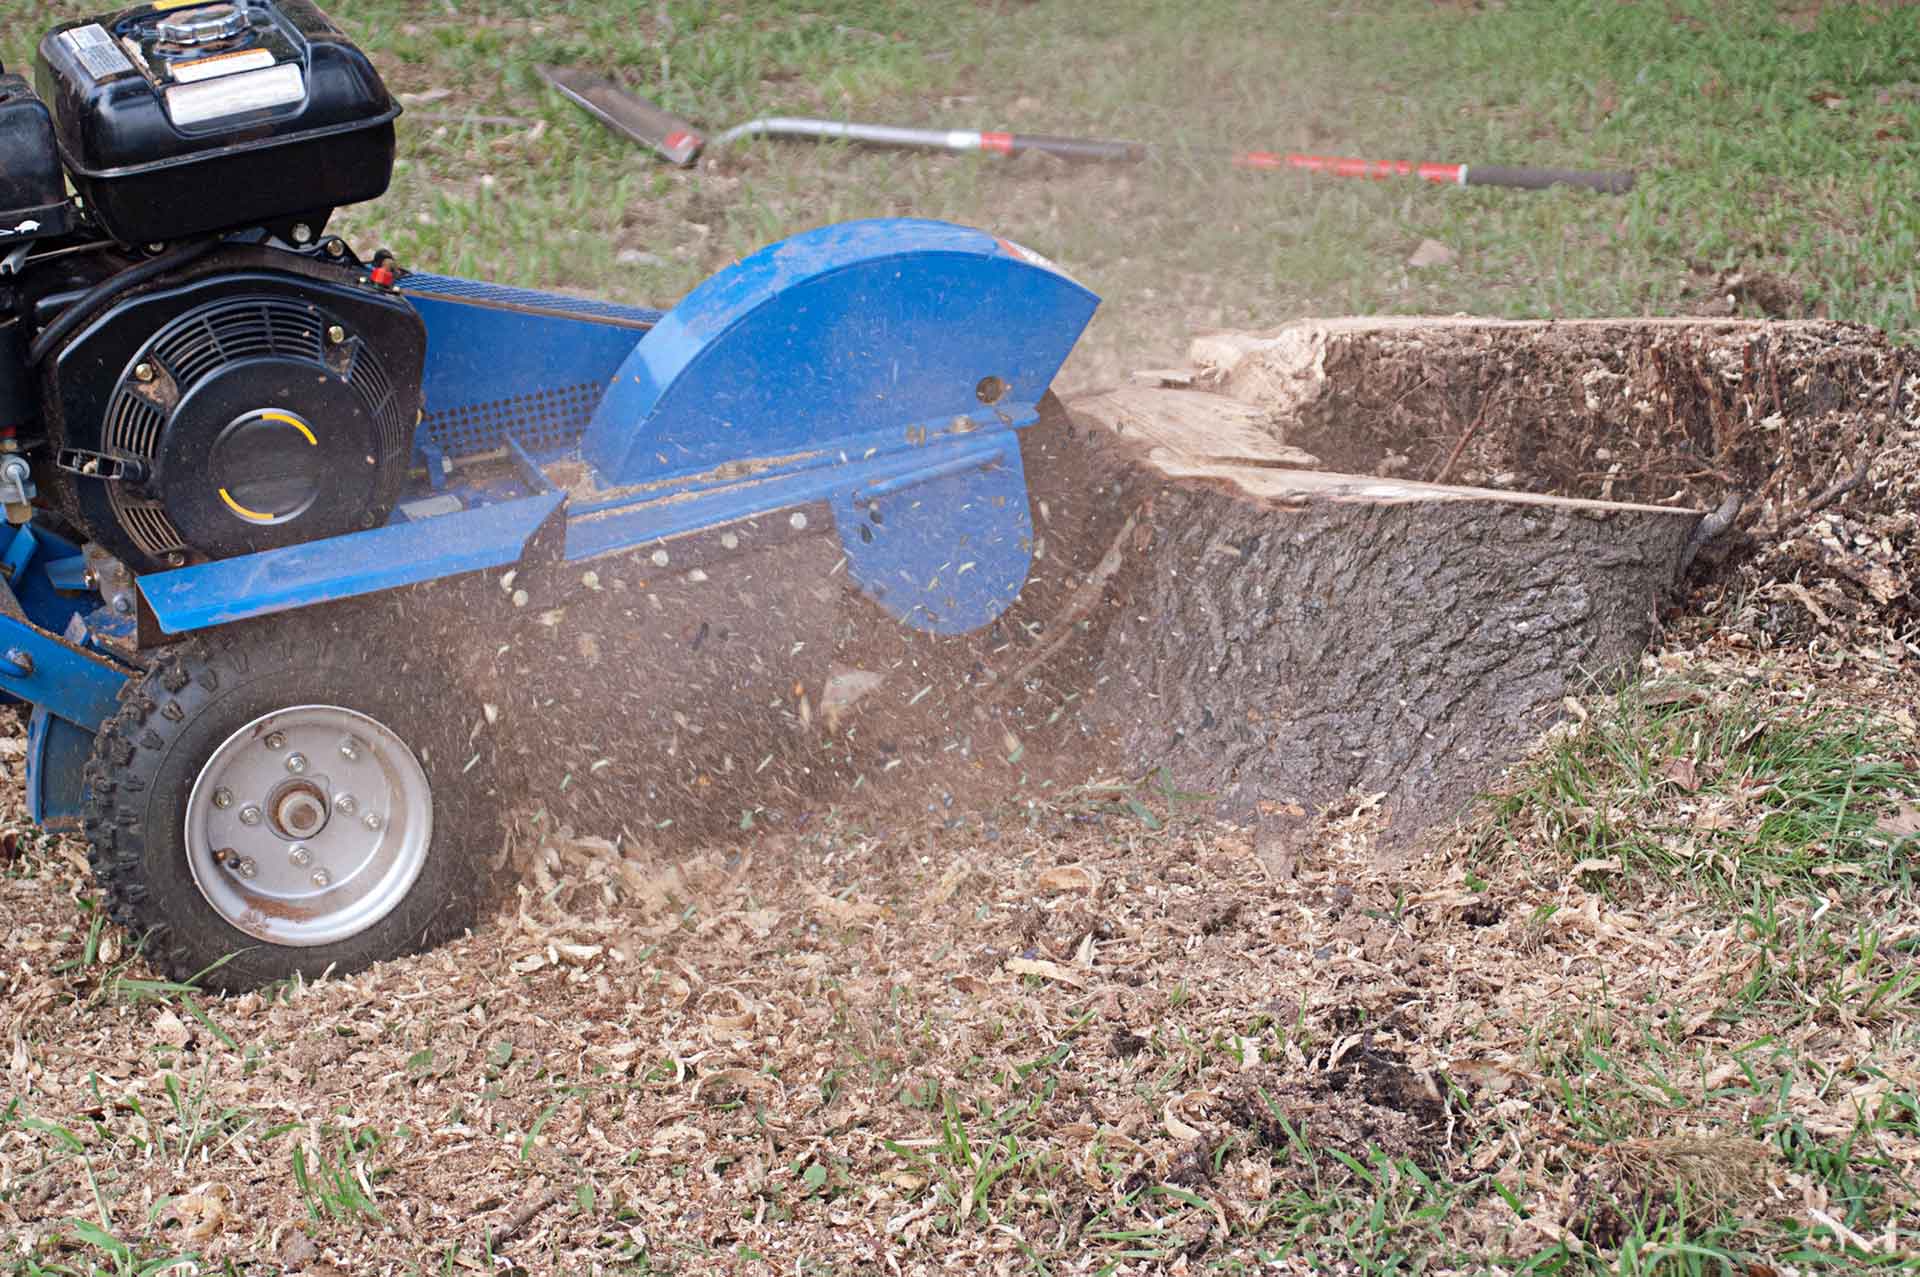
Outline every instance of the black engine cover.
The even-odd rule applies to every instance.
[[[426,342],[424,323],[403,298],[363,284],[357,273],[266,248],[216,252],[190,269],[188,276],[119,302],[67,343],[51,362],[53,446],[115,459],[126,478],[106,479],[61,471],[63,502],[93,537],[137,570],[276,548],[375,526],[389,516],[410,462]]]

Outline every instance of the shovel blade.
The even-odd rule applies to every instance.
[[[615,131],[644,146],[678,167],[692,166],[705,144],[705,139],[693,126],[608,78],[576,68],[538,67],[536,72],[548,84]]]

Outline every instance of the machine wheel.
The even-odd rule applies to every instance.
[[[501,802],[474,756],[455,698],[423,656],[347,639],[311,624],[278,623],[237,630],[169,649],[123,693],[121,709],[101,728],[87,771],[86,827],[91,863],[112,918],[140,936],[148,959],[168,977],[235,992],[293,976],[343,973],[440,943],[467,927],[485,890],[485,865],[501,845]]]

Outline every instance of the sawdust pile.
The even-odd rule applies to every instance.
[[[1730,1225],[1724,1243],[1897,1255],[1916,1211],[1912,956],[1920,925],[1899,883],[1780,894],[1764,920],[1713,904],[1678,878],[1628,875],[1617,859],[1570,862],[1545,828],[1486,819],[1383,868],[1378,795],[1358,794],[1315,815],[1312,837],[1278,849],[1231,825],[1172,817],[1165,795],[1117,782],[1033,790],[980,816],[926,796],[840,810],[793,801],[794,818],[736,830],[691,853],[661,832],[584,837],[551,812],[507,849],[522,883],[493,921],[450,947],[349,978],[212,1003],[160,985],[92,911],[93,889],[78,844],[31,832],[18,805],[23,745],[0,734],[8,803],[0,847],[0,1264],[84,1265],[101,1257],[75,1219],[154,1259],[182,1253],[319,1274],[498,1270],[489,1253],[525,1270],[1020,1272],[1102,1258],[1134,1270],[1326,1260],[1346,1238],[1371,1236],[1475,1270],[1493,1255],[1610,1254],[1644,1227]],[[1796,377],[1779,411],[1758,361],[1714,364],[1688,418],[1740,422],[1723,466],[1660,441],[1667,399],[1646,415],[1658,453],[1589,452],[1612,496],[1678,495],[1703,505],[1752,482],[1738,534],[1696,571],[1698,614],[1649,668],[1711,688],[1737,685],[1786,716],[1823,705],[1881,710],[1920,769],[1907,660],[1914,650],[1915,413],[1890,393],[1904,356],[1867,341],[1839,399]],[[1520,483],[1518,456],[1430,427],[1413,470],[1458,456],[1456,480]],[[1672,827],[1677,848],[1698,828],[1759,828],[1768,787],[1759,779]],[[1877,920],[1873,944],[1792,947],[1787,975],[1773,935],[1809,934],[1833,907]],[[1815,1168],[1844,1146],[1858,1193],[1845,1199]],[[1020,670],[1052,639],[1029,635],[998,662]],[[969,667],[952,672],[954,704],[992,682]],[[1367,1219],[1378,1202],[1409,1204],[1382,1234]],[[1537,451],[1536,468],[1572,467],[1570,445]],[[913,709],[923,681],[887,671]],[[1482,411],[1463,399],[1450,421],[1464,430]],[[1070,683],[1071,651],[1041,681]]]
[[[656,1268],[788,1273],[810,1261],[844,1271],[1026,1272],[1031,1261],[1132,1251],[1147,1266],[1251,1255],[1369,1198],[1368,1177],[1479,1187],[1438,1218],[1402,1221],[1405,1246],[1464,1256],[1617,1246],[1627,1218],[1703,1218],[1724,1204],[1756,1231],[1835,1218],[1828,1187],[1747,1136],[1759,1097],[1777,1092],[1798,1130],[1837,1140],[1920,1082],[1900,1048],[1904,1003],[1863,1018],[1744,1003],[1761,951],[1749,926],[1655,882],[1623,908],[1600,873],[1457,840],[1400,871],[1377,868],[1375,815],[1364,797],[1326,816],[1318,843],[1279,858],[1231,826],[1143,821],[1129,790],[1092,787],[998,817],[747,835],[698,857],[634,842],[527,833],[514,853],[527,874],[512,906],[474,938],[352,978],[203,1005],[152,990],[112,947],[89,955],[88,883],[73,845],[9,833],[0,887],[0,1072],[18,1104],[0,1124],[0,1229],[15,1254],[77,1258],[68,1219],[104,1217],[143,1253],[275,1261],[319,1273],[485,1268],[485,1246],[530,1272],[605,1272],[643,1257]],[[1920,930],[1910,924],[1872,964],[1844,952],[1804,959],[1873,982]],[[1920,1160],[1920,1134],[1893,1122],[1871,1136],[1888,1159]],[[1607,1038],[1604,1070],[1592,1065],[1596,1029],[1636,1006],[1654,1020]],[[1889,1179],[1878,1220],[1914,1207],[1910,1192]],[[1787,1059],[1833,1062],[1824,1081]]]

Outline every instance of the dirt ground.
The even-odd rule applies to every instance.
[[[824,1272],[1028,1271],[1032,1257],[1130,1253],[1116,1272],[1280,1251],[1315,1208],[1336,1213],[1367,1176],[1384,1176],[1410,1215],[1420,1182],[1502,1184],[1437,1221],[1402,1220],[1408,1246],[1467,1256],[1612,1246],[1649,1202],[1705,1213],[1732,1201],[1759,1226],[1829,1210],[1825,1186],[1737,1131],[1755,1097],[1738,1089],[1753,1025],[1724,1022],[1757,961],[1741,925],[1656,882],[1627,902],[1566,864],[1479,855],[1471,838],[1448,838],[1403,872],[1376,869],[1368,811],[1330,812],[1311,852],[1278,864],[1241,830],[1204,822],[1157,828],[1083,790],[1026,809],[870,828],[841,815],[808,832],[746,835],[690,859],[627,843],[528,834],[530,871],[514,902],[470,940],[360,976],[187,1008],[114,985],[116,935],[89,962],[84,864],[70,842],[35,846],[15,834],[1,889],[12,1120],[0,1132],[0,1222],[18,1247],[46,1246],[63,1219],[104,1217],[128,1240],[313,1273],[442,1270]],[[1696,1048],[1710,1068],[1663,1082],[1664,1102],[1601,1133],[1568,1124],[1549,1060],[1582,1051],[1584,1021],[1601,1005],[1644,1007],[1659,1036],[1611,1050],[1611,1067],[1641,1076],[1675,1048]],[[1826,1084],[1788,1079],[1799,1124],[1823,1136],[1853,1130],[1861,1104],[1920,1083],[1911,1066],[1873,1050],[1885,1021],[1779,1015],[1777,1046],[1855,1064]],[[1879,1149],[1910,1167],[1920,1153],[1913,1130],[1878,1134]],[[1724,655],[1712,649],[1654,660],[1697,676]],[[1338,1256],[1322,1238],[1281,1272]],[[1801,671],[1772,669],[1783,694]]]

